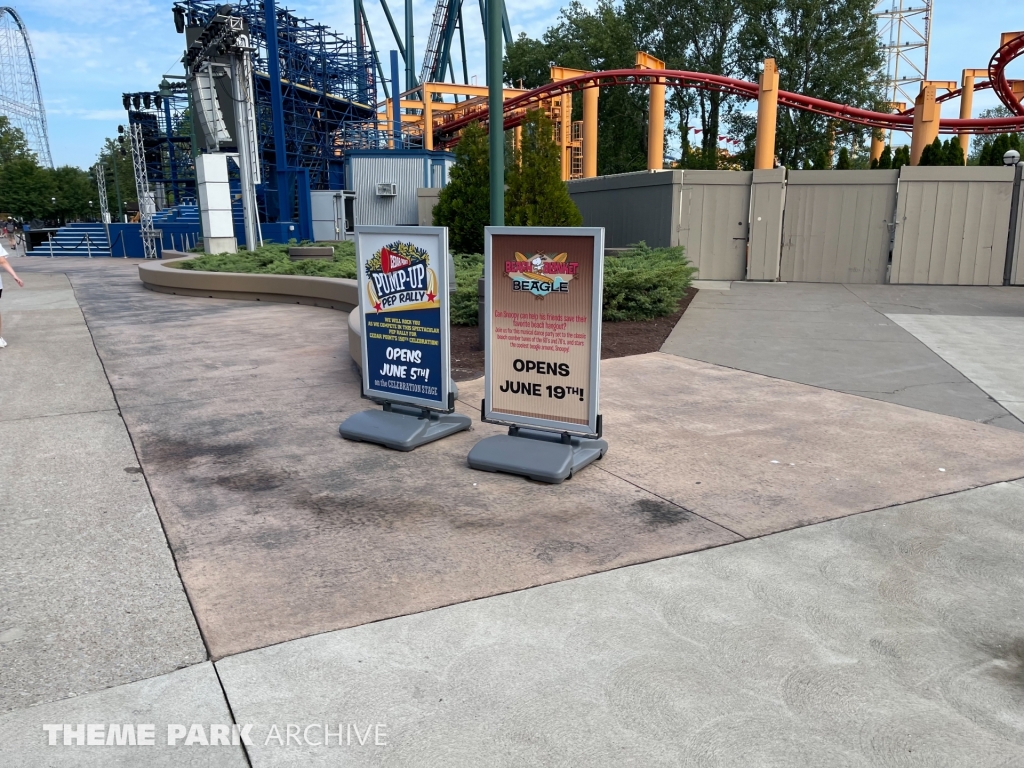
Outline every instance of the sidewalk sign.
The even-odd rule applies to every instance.
[[[604,228],[487,227],[485,251],[485,384],[481,420],[510,426],[509,435],[488,438],[477,443],[469,457],[470,466],[484,470],[510,472],[549,482],[560,482],[607,452],[607,443],[601,439],[599,399]]]
[[[349,417],[338,429],[348,439],[377,443],[399,450],[408,450],[470,427],[470,418],[455,414],[450,374],[449,298],[447,229],[442,227],[416,227],[356,226],[355,231],[356,256],[361,329],[362,395],[383,405],[383,411],[365,411]]]

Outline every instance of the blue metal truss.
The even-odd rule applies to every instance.
[[[256,121],[265,192],[276,191],[281,174],[306,169],[311,189],[338,189],[343,187],[344,171],[339,136],[350,121],[364,121],[373,115],[376,87],[373,56],[362,40],[353,40],[338,34],[326,26],[282,8],[276,8],[276,43],[280,85],[280,115],[275,116],[272,103],[278,99],[272,91],[271,64],[268,60],[267,19],[261,0],[234,0],[232,13],[245,19],[254,45],[253,58],[256,99]],[[182,0],[173,6],[188,25],[204,25],[223,4],[209,0]],[[294,210],[267,210],[273,220],[291,220]],[[265,198],[268,209],[277,208],[277,194]],[[275,141],[275,118],[283,134],[283,142]],[[281,202],[282,208],[293,208],[293,203]]]
[[[123,103],[128,113],[129,126],[140,124],[142,131],[144,153],[149,183],[155,191],[160,192],[158,203],[159,208],[195,201],[195,171],[192,156],[192,132],[187,91],[184,83],[171,83],[165,80],[156,91],[123,94]]]

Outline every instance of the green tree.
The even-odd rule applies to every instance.
[[[910,151],[908,146],[904,146],[900,147],[897,147],[893,154],[892,167],[894,169],[899,170],[902,166],[910,164]]]
[[[979,159],[979,165],[988,166],[1002,166],[1005,153],[1012,149],[1021,152],[1021,143],[1020,134],[999,134],[988,144],[982,147]]]
[[[447,226],[449,230],[449,245],[453,251],[465,253],[482,253],[484,245],[484,229],[489,223],[489,142],[487,132],[474,121],[463,130],[461,138],[454,151],[455,161],[451,169],[449,182],[441,192],[433,213],[433,223],[437,226]]]
[[[123,203],[137,202],[137,193],[134,181],[134,172],[130,152],[126,149],[122,152],[122,146],[114,139],[106,138],[97,160],[105,167],[107,187],[108,208],[114,221],[119,220],[123,210]],[[119,190],[122,206],[119,210],[118,204],[118,194]]]
[[[943,143],[943,156],[944,164],[948,166],[962,166],[965,164],[963,150],[958,137],[952,137]]]
[[[970,152],[970,160],[972,164],[987,165],[1002,165],[1001,152],[997,162],[992,162],[991,147],[1000,134],[978,134],[973,137]],[[999,105],[993,108],[982,111],[978,117],[985,118],[1008,117],[1014,116],[1005,106]],[[1011,133],[1005,135],[1016,138],[1019,143],[1024,139],[1024,133]],[[981,159],[984,154],[984,161]]]
[[[533,89],[550,82],[550,68],[552,64],[549,48],[543,41],[530,38],[523,32],[507,47],[504,59],[504,81],[512,86]]]
[[[881,109],[885,98],[881,86],[883,61],[873,11],[876,0],[743,0],[744,20],[738,36],[738,68],[747,80],[758,80],[765,58],[774,57],[780,71],[780,88],[855,107]],[[780,108],[777,126],[776,153],[782,165],[798,167],[807,159],[830,147],[827,117]],[[752,135],[756,117],[747,111],[733,113],[729,118],[737,135]],[[844,133],[843,142],[851,146],[861,146],[869,129],[856,128]]]
[[[726,76],[737,76],[737,32],[743,17],[741,0],[674,0],[652,3],[647,0],[625,0],[623,8],[626,16],[632,20],[637,30],[637,46],[665,60],[667,68],[702,72]],[[682,152],[682,167],[714,168],[719,166],[718,138],[725,107],[733,102],[730,98],[716,91],[673,89],[668,103],[671,110],[678,114],[678,130]],[[689,123],[693,113],[700,119],[700,153],[689,152]]]
[[[94,181],[86,171],[73,166],[61,166],[51,171],[43,169],[52,175],[53,183],[52,197],[56,198],[55,210],[58,220],[62,223],[75,220],[98,218],[98,194]]]
[[[23,132],[11,124],[8,117],[0,114],[0,166],[16,159],[26,159],[35,161],[36,157],[30,150]]]
[[[575,0],[568,6],[563,8],[556,24],[545,32],[543,40],[550,61],[566,67],[596,71],[634,67],[637,47],[637,33],[632,20],[610,0],[600,0],[591,11]],[[647,88],[619,87],[602,89],[598,111],[599,141],[598,172],[602,175],[641,170],[646,167],[647,108],[648,100]],[[537,46],[524,44],[514,50],[510,47],[505,71],[512,74],[538,70]],[[580,119],[582,105],[581,96],[574,99],[574,118]],[[526,61],[519,61],[519,54],[530,54]],[[511,75],[505,77],[512,84]]]
[[[932,143],[924,147],[919,160],[918,165],[923,166],[933,166],[944,165],[944,152],[942,142],[940,138],[936,137]]]
[[[835,166],[836,170],[851,170],[851,163],[848,149],[845,146],[840,148],[837,162]]]
[[[553,139],[553,123],[540,109],[529,110],[522,126],[521,149],[516,151],[507,179],[508,189],[505,198],[505,216],[507,224],[523,226],[578,226],[582,224],[582,216],[570,197],[566,184],[562,181],[559,150]]]
[[[885,145],[877,164],[877,169],[892,169],[893,165],[893,153],[890,145]]]
[[[55,217],[55,211],[51,199],[56,191],[52,171],[40,167],[33,158],[16,158],[0,166],[0,210],[26,221]]]

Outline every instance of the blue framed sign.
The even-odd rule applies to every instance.
[[[371,399],[449,412],[454,409],[450,394],[450,350],[447,231],[444,227],[420,227],[356,226],[355,234],[361,325],[363,393]]]

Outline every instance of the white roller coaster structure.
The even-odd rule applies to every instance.
[[[48,136],[46,119],[35,61],[27,29],[20,17],[12,7],[0,7],[0,114],[8,117],[12,125],[23,132],[31,150],[35,153],[42,164],[53,168]]]

